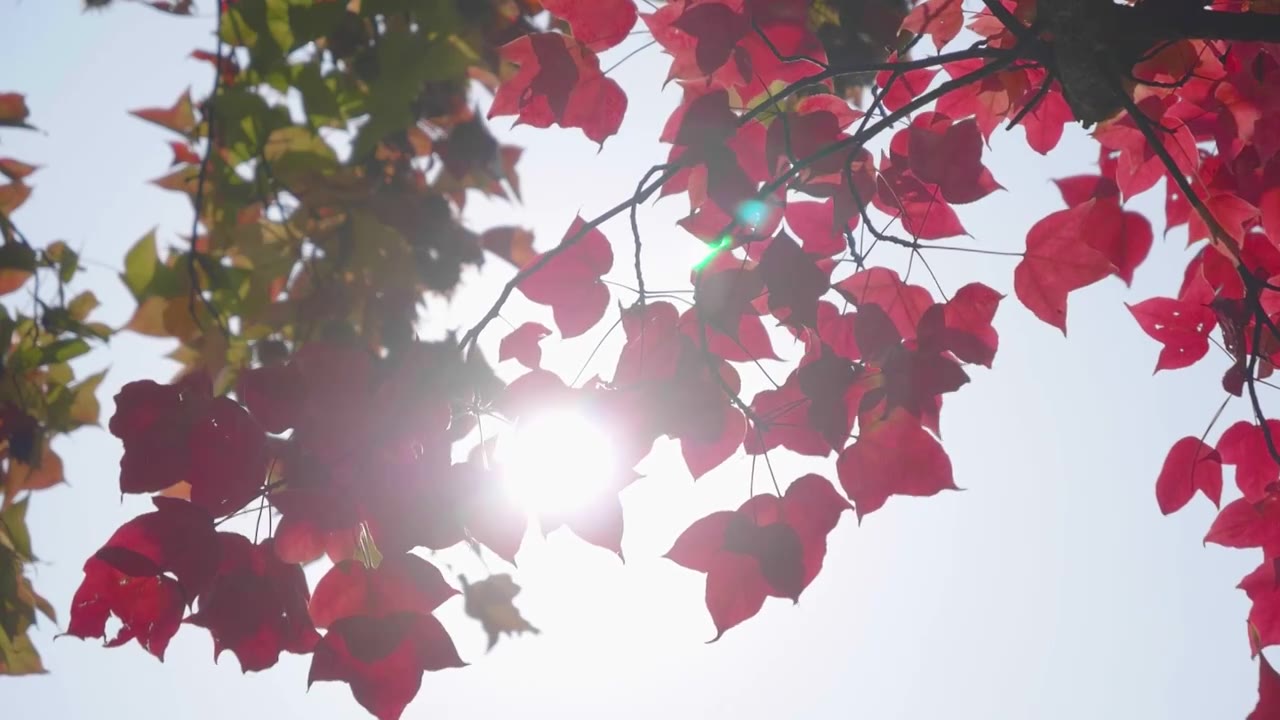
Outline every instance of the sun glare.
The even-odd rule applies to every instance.
[[[613,452],[610,439],[602,427],[584,414],[563,410],[548,412],[523,419],[511,435],[500,443],[499,455],[506,491],[520,506],[533,513],[542,514],[567,513],[586,506],[606,489],[610,474],[615,472]]]

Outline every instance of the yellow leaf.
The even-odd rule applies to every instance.
[[[200,324],[207,325],[211,320],[208,312],[198,300],[194,303],[195,315],[201,319],[198,325],[192,313],[192,301],[189,297],[169,298],[153,296],[142,301],[125,328],[141,334],[156,337],[174,337],[185,341],[193,338],[200,334]]]

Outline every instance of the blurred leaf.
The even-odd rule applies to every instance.
[[[36,171],[39,167],[12,158],[0,158],[0,173],[14,181],[20,181]]]
[[[73,400],[69,412],[69,416],[72,421],[82,425],[98,425],[100,417],[100,404],[96,395],[97,389],[107,374],[105,370],[87,378],[72,388]]]
[[[47,672],[29,636],[24,632],[11,638],[4,629],[0,627],[0,674],[19,676],[23,675],[42,674]]]
[[[132,115],[178,133],[184,136],[190,136],[197,127],[193,104],[188,89],[170,108],[149,108],[131,111]]]
[[[0,94],[0,127],[13,127],[33,129],[26,121],[29,116],[29,112],[24,95],[18,93],[6,92]]]
[[[294,85],[299,91],[302,97],[308,121],[314,126],[323,126],[339,128],[346,128],[346,119],[338,100],[335,83],[323,77],[318,63],[312,62],[298,67],[295,72]]]
[[[7,294],[20,288],[32,275],[36,268],[36,257],[34,251],[29,247],[20,243],[8,243],[0,246],[0,295]]]
[[[13,182],[5,185],[0,185],[0,215],[10,215],[18,209],[29,197],[31,193],[31,187],[21,182]]]
[[[87,342],[79,337],[55,342],[42,348],[41,360],[40,364],[45,364],[59,362],[66,362],[89,352],[91,348]]]
[[[26,514],[30,495],[20,501],[9,505],[0,514],[0,532],[4,533],[7,539],[9,547],[13,550],[26,562],[30,562],[36,559],[32,551],[30,532],[26,522]]]

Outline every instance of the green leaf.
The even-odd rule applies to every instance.
[[[61,362],[66,362],[89,352],[91,348],[85,340],[80,338],[75,338],[56,342],[44,347],[41,352],[40,364],[45,364]]]
[[[300,45],[317,40],[330,34],[338,27],[347,11],[346,3],[332,2],[317,2],[319,3],[294,4],[289,7],[289,18],[295,44]]]
[[[319,64],[313,62],[297,67],[294,82],[302,97],[308,121],[314,126],[323,126],[339,128],[345,128],[346,120],[338,100],[335,83],[323,77]]]
[[[0,512],[0,532],[4,533],[7,538],[9,547],[23,560],[29,562],[36,559],[32,552],[31,537],[26,521],[26,513],[30,497],[29,495],[20,501],[10,505]]]
[[[455,36],[432,30],[431,39],[405,32],[390,32],[383,36],[377,47],[378,66],[381,70],[373,84],[368,102],[369,118],[353,141],[352,156],[358,158],[371,154],[378,142],[391,133],[402,130],[414,122],[413,104],[420,95],[423,85],[429,82],[465,81],[468,68],[478,59],[466,44]]]
[[[156,238],[154,229],[135,244],[127,253],[125,257],[125,266],[122,278],[136,299],[140,299],[144,297],[156,274],[159,263],[156,247]]]
[[[246,87],[237,87],[226,90],[220,97],[215,107],[219,131],[222,135],[222,142],[229,152],[228,164],[233,167],[249,160],[257,158],[271,132],[292,124],[286,107],[274,107],[253,90]]]

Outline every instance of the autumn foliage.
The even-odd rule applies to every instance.
[[[827,459],[827,472],[753,485],[745,503],[704,516],[673,540],[667,559],[706,578],[705,603],[718,637],[755,615],[770,597],[796,602],[821,573],[830,531],[876,512],[911,512],[899,496],[928,497],[960,484],[939,432],[943,399],[969,385],[972,366],[992,367],[999,350],[998,308],[1015,301],[1066,334],[1070,294],[1112,276],[1128,284],[1154,244],[1151,220],[1126,205],[1138,194],[1163,192],[1166,228],[1184,228],[1195,255],[1168,295],[1129,305],[1137,330],[1151,336],[1157,372],[1223,358],[1222,393],[1249,403],[1254,418],[1221,430],[1191,423],[1157,474],[1154,501],[1168,515],[1201,494],[1221,510],[1204,539],[1231,548],[1261,548],[1264,562],[1239,585],[1252,603],[1247,632],[1255,654],[1280,641],[1280,420],[1269,419],[1259,393],[1280,356],[1280,7],[1274,2],[1055,0],[668,0],[221,0],[215,47],[191,55],[209,66],[211,92],[134,113],[168,132],[174,166],[156,184],[190,198],[196,215],[185,248],[162,257],[147,235],[125,257],[122,279],[139,304],[125,330],[178,340],[182,374],[169,382],[141,378],[121,390],[107,428],[121,443],[120,492],[152,496],[154,508],[121,526],[86,563],[65,632],[116,646],[134,641],[159,659],[184,624],[203,629],[248,672],[270,669],[283,652],[310,655],[310,682],[342,681],[373,716],[398,719],[428,672],[466,665],[433,611],[458,593],[490,638],[538,631],[512,604],[520,588],[509,573],[453,584],[420,550],[474,552],[512,564],[532,520],[504,494],[484,420],[494,415],[514,425],[546,408],[583,407],[608,427],[618,456],[601,493],[571,511],[531,518],[546,533],[560,528],[621,557],[624,526],[619,492],[640,479],[633,469],[662,437],[675,440],[694,480],[738,454],[790,453]],[[96,378],[74,383],[67,362],[112,332],[87,320],[96,300],[63,294],[79,263],[64,244],[36,248],[11,217],[27,196],[31,164],[0,158],[0,290],[48,279],[32,313],[0,316],[6,383],[0,390],[5,477],[0,526],[0,671],[16,674],[42,669],[25,630],[52,606],[35,594],[23,569],[34,559],[23,517],[30,493],[62,479],[48,438],[97,421]],[[670,148],[633,191],[602,216],[567,218],[565,235],[546,244],[519,227],[466,227],[459,218],[470,195],[519,199],[519,148],[500,145],[487,121],[566,128],[599,145],[615,136],[628,109],[627,91],[609,73],[636,34],[669,56],[669,69],[652,82],[677,85],[683,99],[657,136]],[[944,251],[985,251],[965,230],[956,206],[1017,201],[983,161],[995,130],[1016,127],[1035,152],[1049,153],[1077,121],[1097,140],[1097,173],[1056,179],[1064,205],[1028,228],[1005,290],[975,283],[947,289],[879,261],[878,245],[900,247],[925,268]],[[645,234],[612,243],[600,225],[667,195],[689,205],[678,234],[707,250],[679,299],[645,290]],[[414,331],[426,294],[448,296],[471,269],[495,257],[515,273],[483,318],[460,337],[422,341]],[[542,362],[543,344],[613,329],[625,338],[608,374],[570,382]],[[1257,720],[1280,717],[1280,678],[1263,657]],[[494,321],[515,293],[547,311],[503,330]],[[250,539],[223,524],[250,512],[269,516],[269,533]],[[1,94],[0,127],[27,127],[23,97]],[[759,359],[787,362],[787,374],[750,393]],[[483,332],[498,337],[497,374],[477,348]],[[320,561],[330,569],[309,588],[302,566]],[[1239,499],[1224,499],[1224,465],[1232,468]],[[142,2],[181,17],[192,3]]]

